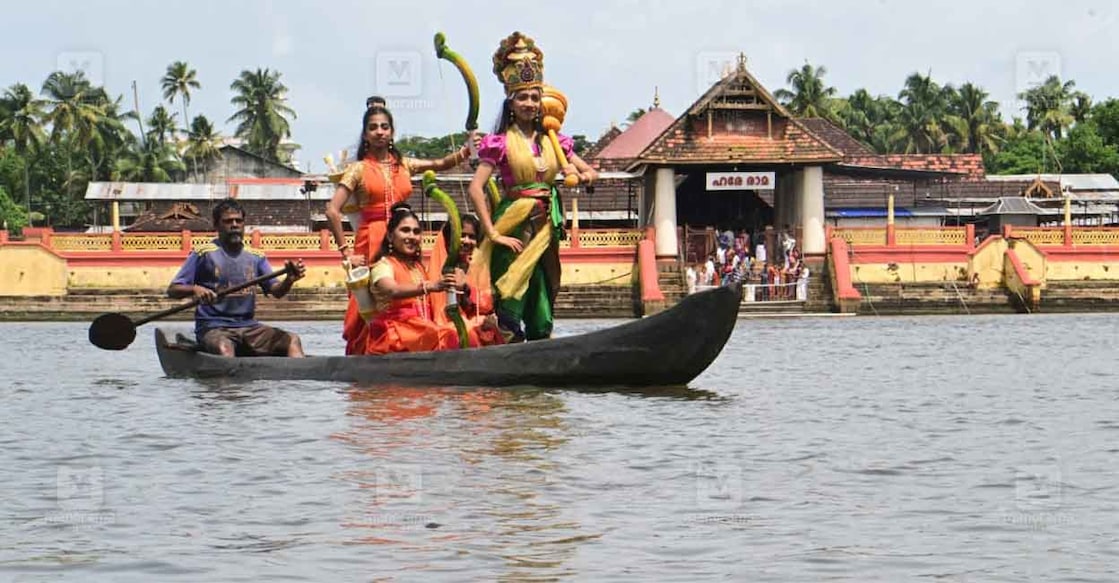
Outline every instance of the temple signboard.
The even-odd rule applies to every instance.
[[[771,190],[775,188],[775,172],[707,172],[706,177],[706,190],[710,191],[731,190]]]

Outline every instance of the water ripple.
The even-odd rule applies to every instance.
[[[1119,427],[1111,333],[1119,319],[1112,315],[743,321],[718,361],[687,389],[560,391],[526,387],[514,389],[366,387],[314,382],[201,382],[164,379],[144,336],[121,354],[73,344],[85,332],[82,324],[2,324],[0,336],[17,366],[4,369],[0,462],[0,580],[247,581],[367,580],[381,576],[404,580],[883,580],[1108,581],[1116,549],[1107,533],[1119,530],[1114,511],[1119,480],[1111,434]],[[335,324],[291,323],[315,352],[341,351]],[[610,322],[562,322],[560,334],[575,334]]]

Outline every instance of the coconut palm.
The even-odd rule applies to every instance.
[[[169,136],[173,140],[176,130],[176,123],[175,118],[178,114],[171,114],[162,104],[156,106],[151,115],[147,121],[148,126],[147,139],[154,140],[162,144],[167,144]]]
[[[44,83],[41,91],[45,98],[47,112],[43,119],[51,125],[51,140],[57,140],[67,137],[73,141],[78,148],[84,148],[94,137],[94,129],[103,112],[100,106],[106,101],[103,89],[93,87],[82,71],[71,73],[57,71],[50,74]]]
[[[185,172],[185,167],[173,149],[168,145],[155,140],[147,140],[126,151],[122,157],[117,160],[113,174],[113,180],[136,182],[171,182],[173,174]]]
[[[40,122],[45,114],[42,100],[36,97],[26,85],[19,83],[8,88],[0,100],[0,140],[10,140],[16,152],[23,156],[31,149],[38,149],[47,138]]]
[[[1075,83],[1071,81],[1062,83],[1056,75],[1048,77],[1044,83],[1019,94],[1019,98],[1025,101],[1025,108],[1027,112],[1026,122],[1029,129],[1038,129],[1050,136],[1054,140],[1059,140],[1067,129],[1075,120],[1071,112],[1071,108]]]
[[[836,120],[832,99],[836,92],[835,88],[824,85],[823,77],[828,70],[823,66],[815,67],[806,61],[802,68],[789,71],[785,82],[793,89],[780,89],[775,92],[774,96],[795,115],[803,117],[823,117]]]
[[[295,118],[295,113],[286,103],[287,88],[280,80],[281,73],[259,68],[254,71],[244,70],[230,87],[236,93],[230,102],[239,109],[226,121],[237,121],[235,135],[246,140],[246,149],[270,160],[284,162],[289,159],[285,148],[281,148],[281,142],[291,135],[288,117]]]
[[[956,91],[951,91],[948,106],[949,114],[945,119],[945,123],[948,127],[956,150],[970,153],[993,154],[997,152],[1003,138],[1003,123],[998,111],[998,103],[988,99],[989,94],[981,88],[971,83],[965,83]]]
[[[1072,94],[1072,102],[1070,106],[1070,114],[1076,123],[1080,123],[1089,119],[1092,109],[1092,100],[1090,96],[1080,91],[1077,91]]]
[[[221,135],[204,115],[199,115],[192,120],[184,153],[184,159],[190,161],[196,175],[200,164],[204,169],[209,163],[222,157],[220,149],[221,143]]]
[[[200,89],[200,83],[196,78],[196,71],[183,61],[175,61],[169,65],[161,81],[164,98],[172,105],[175,98],[179,97],[182,103],[184,124],[189,120],[188,108],[191,98],[191,89]]]
[[[948,135],[944,128],[944,118],[946,114],[946,103],[956,92],[951,88],[942,88],[931,79],[931,74],[922,75],[914,72],[906,79],[903,89],[898,93],[901,105],[897,120],[895,135],[904,145],[902,149],[903,153],[932,153],[939,152],[949,146]]]

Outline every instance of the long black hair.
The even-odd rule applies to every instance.
[[[495,124],[493,133],[499,135],[504,135],[509,128],[513,123],[513,115],[512,103],[515,93],[504,100],[503,99],[501,112]],[[543,106],[541,103],[540,112],[534,120],[534,128],[536,131],[536,141],[539,146],[542,136],[546,133],[542,123],[542,114]],[[543,97],[542,89],[541,96]]]
[[[368,147],[366,143],[365,136],[366,129],[370,118],[375,115],[382,114],[386,116],[395,137],[395,124],[394,119],[391,113],[386,107],[379,105],[374,105],[367,109],[363,115],[357,150],[357,161],[363,160],[368,152]],[[395,145],[394,140],[390,140],[388,150],[395,158],[394,165],[401,163],[403,157]]]
[[[375,262],[391,254],[391,246],[392,234],[404,219],[409,218],[413,218],[419,223],[419,218],[414,212],[409,204],[405,202],[396,202],[390,209],[390,217],[387,224],[386,232],[379,249],[374,258]]]

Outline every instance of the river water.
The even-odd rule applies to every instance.
[[[85,324],[0,324],[0,520],[0,581],[459,581],[464,580],[741,581],[1114,581],[1119,560],[1119,412],[1114,315],[1039,315],[1027,316],[741,320],[723,354],[688,390],[586,393],[536,389],[409,389],[312,382],[217,383],[162,378],[147,326],[125,352],[100,352],[85,341]],[[342,352],[335,324],[289,323],[312,353]],[[571,334],[616,322],[561,321],[558,333]]]

